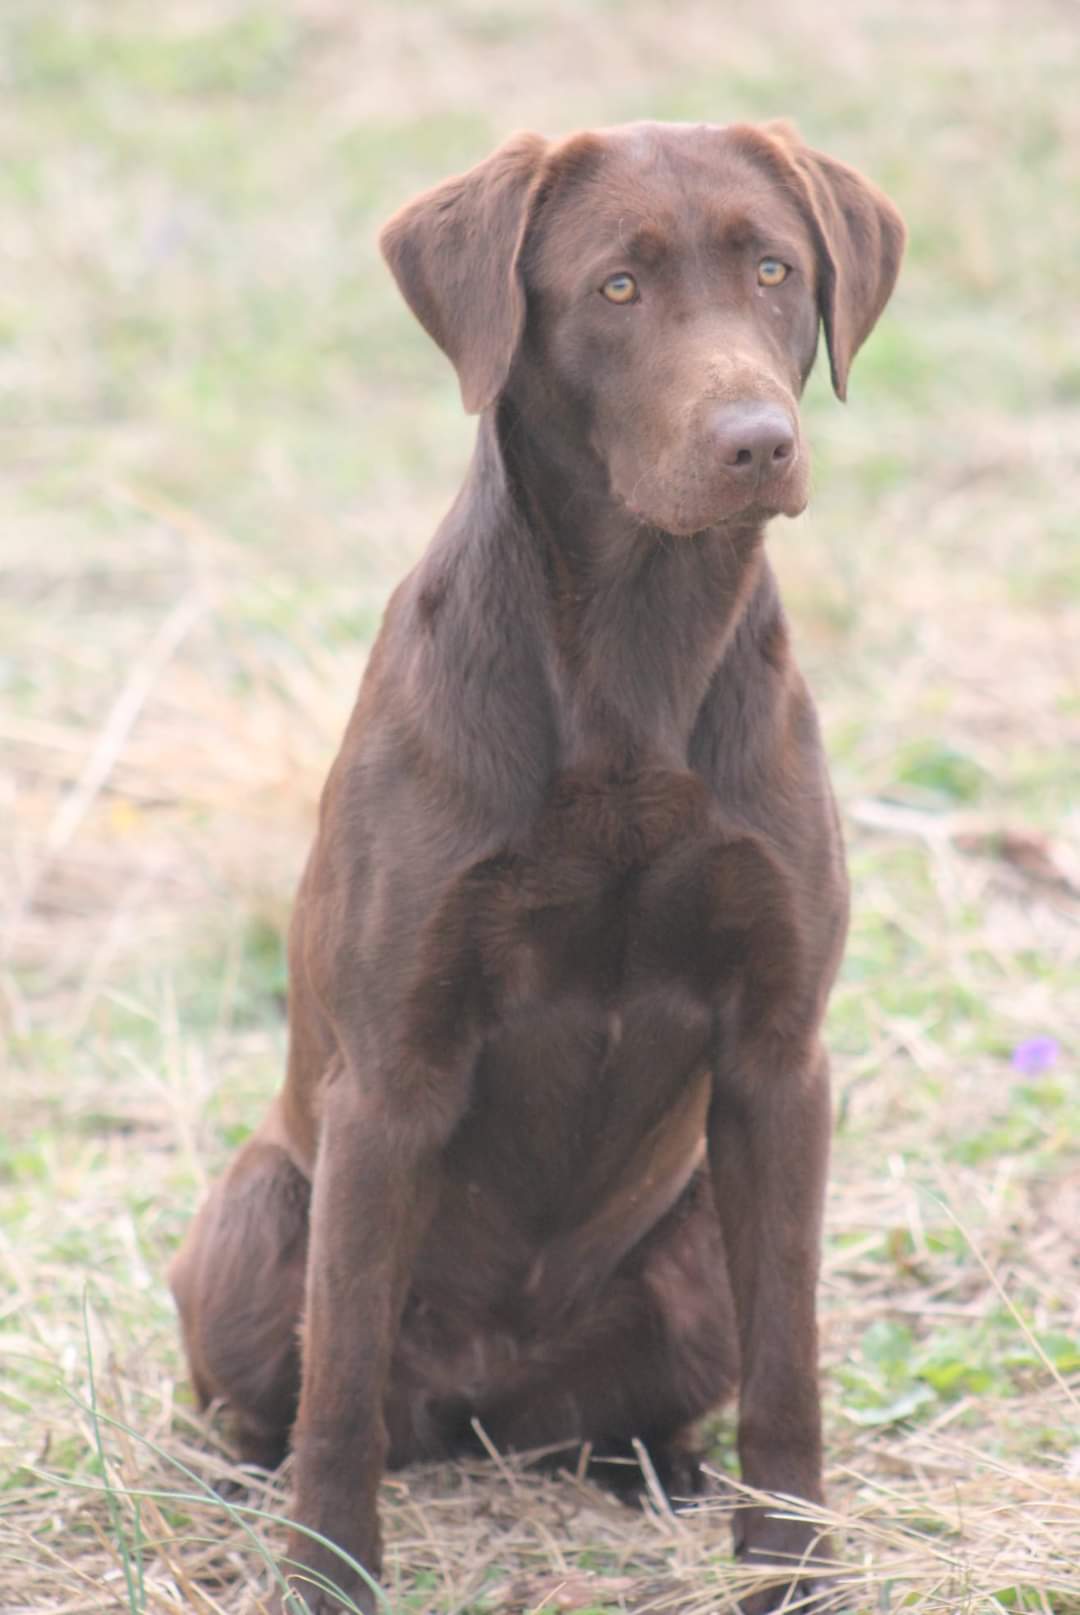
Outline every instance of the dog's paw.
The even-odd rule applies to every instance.
[[[846,1615],[850,1607],[842,1588],[833,1578],[826,1576],[801,1577],[796,1581],[777,1586],[764,1587],[759,1591],[743,1595],[738,1605],[739,1615],[808,1615]]]
[[[657,1485],[670,1503],[676,1505],[715,1495],[716,1487],[711,1474],[704,1468],[705,1452],[698,1442],[687,1439],[683,1432],[677,1432],[675,1436],[647,1444],[625,1440],[611,1440],[595,1443],[587,1469],[588,1477],[623,1502],[636,1507],[643,1496],[655,1496]]]
[[[714,1497],[720,1493],[717,1482],[705,1465],[706,1454],[697,1448],[672,1448],[667,1451],[656,1470],[663,1490],[673,1504]]]
[[[288,1592],[281,1594],[271,1607],[273,1615],[351,1615],[354,1610],[361,1615],[378,1615],[381,1603],[374,1591],[366,1583],[358,1583],[347,1592],[337,1593],[322,1588],[309,1581],[291,1577]]]

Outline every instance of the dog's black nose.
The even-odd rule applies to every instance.
[[[795,430],[787,412],[778,405],[766,403],[736,403],[717,406],[710,419],[711,435],[722,465],[727,473],[747,481],[757,481],[782,472],[794,458],[796,446]]]

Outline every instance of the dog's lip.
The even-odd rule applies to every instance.
[[[611,482],[611,492],[626,511],[644,526],[679,537],[695,535],[702,532],[735,524],[745,525],[747,521],[764,522],[779,516],[795,517],[805,510],[809,497],[808,477],[802,488],[795,492],[797,476],[806,466],[802,440],[797,436],[793,453],[781,470],[756,479],[753,486],[742,486],[736,482],[722,483],[712,504],[716,514],[710,513],[692,523],[675,524],[646,509],[630,495],[624,494]]]
[[[674,523],[669,519],[660,519],[655,511],[651,512],[625,498],[620,501],[631,516],[645,526],[678,537],[691,537],[701,532],[738,525],[745,526],[748,522],[761,523],[779,516],[796,517],[806,509],[809,497],[808,490],[792,498],[790,490],[778,489],[762,498],[761,489],[747,490],[747,498],[734,505],[729,505],[692,523]]]

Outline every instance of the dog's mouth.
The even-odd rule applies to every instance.
[[[656,476],[641,480],[625,494],[615,485],[613,491],[630,514],[642,524],[676,536],[690,536],[709,529],[763,523],[779,516],[797,517],[807,507],[810,477],[803,453],[798,449],[781,472],[734,484],[711,469],[709,476],[695,466],[677,480]]]

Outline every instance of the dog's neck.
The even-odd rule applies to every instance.
[[[534,545],[545,581],[550,622],[548,672],[554,694],[563,766],[627,770],[649,765],[685,768],[696,715],[742,619],[756,597],[775,597],[764,556],[762,523],[728,524],[687,538],[646,526],[612,495],[603,463],[565,420],[536,409],[527,412],[507,401],[481,421],[477,452],[489,474],[494,456],[519,525]]]

